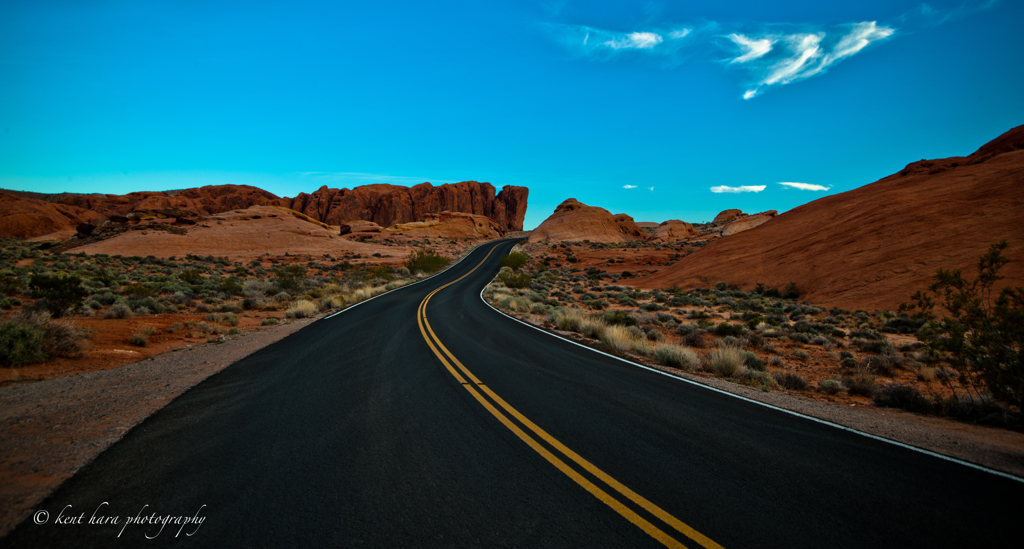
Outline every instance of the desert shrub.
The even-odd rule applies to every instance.
[[[844,389],[843,384],[839,380],[833,379],[825,379],[819,381],[817,387],[819,392],[833,395]]]
[[[229,329],[228,334],[231,335],[237,335],[241,333],[240,329],[236,327],[233,327]]]
[[[177,332],[184,328],[183,324],[179,322],[175,322],[168,326],[166,330],[168,333],[172,333],[172,334]]]
[[[652,326],[649,326],[643,330],[645,336],[648,341],[656,342],[664,340],[664,338],[661,332],[657,329]]]
[[[278,268],[273,270],[276,287],[283,292],[298,292],[304,287],[306,273],[304,268],[300,265],[289,265],[287,266]]]
[[[305,318],[313,316],[317,313],[317,308],[315,304],[307,300],[298,300],[290,306],[286,312],[286,317],[291,318]]]
[[[265,297],[275,288],[272,282],[260,279],[250,279],[245,281],[242,292],[245,296],[253,299]]]
[[[899,364],[899,359],[894,356],[884,355],[882,356],[868,356],[863,359],[863,365],[864,369],[878,375],[886,377],[892,377]]]
[[[692,350],[685,347],[674,345],[665,345],[654,351],[654,359],[667,366],[691,371],[697,368],[700,364],[701,360],[698,354]]]
[[[292,296],[288,293],[283,291],[274,295],[273,300],[280,302],[290,301]]]
[[[130,338],[129,342],[133,345],[141,347],[144,347],[148,345],[148,339],[152,334],[153,332],[151,328],[145,328],[134,333]]]
[[[499,273],[497,278],[501,283],[510,288],[523,289],[528,288],[532,285],[532,280],[529,274],[522,272],[518,273],[514,271],[509,270]]]
[[[755,371],[765,371],[766,367],[764,361],[757,357],[755,353],[748,351],[742,351],[744,359],[744,365],[748,368]]]
[[[267,317],[262,320],[260,324],[263,326],[271,325],[275,325],[279,323],[279,320],[275,317]]]
[[[953,365],[972,386],[976,382],[983,383],[994,396],[1016,405],[1019,411],[1024,413],[1024,303],[1024,288],[1007,286],[994,298],[993,285],[1002,278],[997,272],[1010,261],[1001,254],[1009,245],[1009,241],[1003,240],[990,246],[990,250],[978,260],[978,276],[973,280],[966,280],[959,270],[938,269],[928,290],[931,295],[918,291],[911,298],[910,304],[902,303],[899,308],[900,312],[917,312],[913,318],[928,320],[917,335],[933,349],[950,353]],[[939,319],[933,314],[936,300],[950,315]]]
[[[451,260],[438,254],[433,249],[419,249],[413,251],[407,258],[403,265],[412,273],[434,273],[448,266],[451,262]]]
[[[767,390],[777,384],[774,379],[768,372],[753,370],[742,366],[735,376],[740,383],[757,387]]]
[[[13,321],[8,321],[0,326],[0,365],[9,367],[45,361],[48,357],[44,349],[44,338],[42,330]]]
[[[515,271],[526,265],[529,260],[529,256],[527,254],[517,251],[513,251],[509,254],[500,260],[500,265],[504,267],[508,267],[514,271]]]
[[[126,319],[131,318],[135,315],[126,302],[116,302],[104,313],[103,317],[107,319]]]
[[[597,339],[603,339],[608,326],[598,319],[585,316],[580,322],[579,325],[578,332],[587,337]]]
[[[791,340],[806,344],[809,344],[811,340],[810,336],[808,334],[799,332],[794,332],[787,335]]]
[[[872,374],[862,371],[843,378],[843,383],[851,395],[859,394],[870,398],[873,394],[876,381],[876,377]]]
[[[924,413],[929,412],[932,408],[931,402],[921,394],[916,386],[894,383],[890,383],[877,388],[874,392],[873,399],[875,405],[881,407],[900,408],[908,411]]]
[[[697,348],[702,348],[707,347],[703,336],[705,332],[702,330],[696,330],[688,333],[683,337],[683,341],[686,346]]]
[[[632,326],[636,326],[638,323],[636,318],[624,311],[620,310],[607,311],[602,316],[603,320],[609,325]]]
[[[709,352],[707,356],[707,361],[712,368],[716,376],[725,378],[732,377],[740,370],[744,363],[745,357],[739,349],[732,347],[722,347]]]
[[[722,322],[715,327],[713,331],[716,335],[723,336],[733,336],[735,337],[743,335],[746,331],[742,325],[734,325],[727,322]]]
[[[727,283],[723,281],[718,281],[714,286],[716,290],[720,291],[724,291],[728,288],[728,284]]]
[[[229,326],[237,326],[240,321],[236,313],[225,313],[219,316],[219,320],[220,322]]]
[[[925,366],[921,366],[917,371],[917,378],[922,381],[929,382],[936,380],[936,369],[931,367]]]
[[[796,373],[790,372],[775,371],[772,375],[777,384],[785,389],[802,391],[807,389],[808,383],[805,378]]]
[[[781,357],[777,355],[774,355],[768,358],[768,365],[779,368],[784,367],[785,362]]]
[[[75,310],[80,308],[85,298],[90,293],[81,284],[81,280],[78,276],[38,275],[33,275],[30,280],[29,286],[33,297],[39,298],[45,308],[55,317],[63,316],[70,310]]]
[[[195,269],[187,269],[179,272],[177,276],[179,280],[190,285],[197,285],[202,283],[204,279],[200,272]]]
[[[805,351],[801,349],[797,349],[792,352],[792,355],[795,359],[803,361],[809,357],[809,354]]]
[[[89,332],[77,327],[68,321],[58,320],[52,320],[48,312],[38,312],[24,311],[12,317],[12,321],[34,329],[41,330],[43,334],[43,350],[49,356],[74,358],[81,355],[85,348],[85,341],[89,336]]]
[[[128,303],[129,308],[130,308],[138,314],[159,314],[163,313],[165,308],[151,296],[143,299],[130,300]]]
[[[842,358],[840,362],[840,367],[846,369],[858,368],[859,364],[857,360],[851,357]]]

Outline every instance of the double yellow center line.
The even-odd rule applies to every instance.
[[[566,458],[613,490],[677,531],[707,549],[722,547],[622,484],[574,452],[528,419],[502,399],[483,383],[446,348],[432,329],[426,315],[426,307],[432,297],[442,290],[464,279],[476,270],[487,260],[498,246],[494,246],[480,263],[459,278],[437,288],[425,297],[418,308],[417,319],[422,336],[431,350],[455,379],[491,414],[519,438],[550,463],[594,496],[667,547],[686,547],[682,544],[584,476],[566,462]],[[542,440],[562,456],[557,455],[539,442],[534,436]],[[530,435],[508,417],[514,418],[535,436]]]

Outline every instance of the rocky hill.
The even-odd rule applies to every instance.
[[[653,275],[636,281],[642,288],[709,287],[720,280],[750,290],[758,281],[778,288],[794,281],[802,293],[801,298],[822,304],[865,309],[893,309],[915,291],[927,286],[937,268],[957,268],[973,279],[978,259],[994,241],[1009,239],[1011,246],[1005,254],[1012,260],[1003,270],[1003,284],[1024,285],[1024,129],[1021,125],[984,146],[970,156],[913,162],[900,172],[854,190],[818,199],[773,218],[770,222],[714,242]]]
[[[626,214],[613,214],[602,208],[589,206],[571,198],[561,203],[552,214],[533,231],[529,238],[529,242],[555,242],[588,240],[594,242],[616,242],[646,240],[648,234]]]

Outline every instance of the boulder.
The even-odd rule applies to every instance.
[[[722,232],[722,236],[728,236],[760,226],[778,215],[777,211],[773,210],[751,215],[745,215],[741,217],[735,218],[723,227]]]

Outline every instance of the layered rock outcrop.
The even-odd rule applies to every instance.
[[[737,217],[732,218],[722,229],[722,236],[728,236],[760,226],[778,215],[777,210],[771,210],[751,215],[743,214]]]
[[[608,210],[583,204],[571,197],[558,206],[553,214],[536,228],[529,237],[528,242],[552,242],[589,240],[595,242],[616,242],[644,240],[648,237],[645,231],[637,225],[631,217],[625,214],[612,215]]]
[[[468,181],[459,183],[434,186],[429,183],[423,183],[410,188],[396,185],[378,184],[362,186],[351,189],[332,189],[324,186],[309,195],[302,193],[285,206],[332,225],[338,225],[358,220],[371,221],[381,226],[388,226],[425,219],[428,214],[435,214],[443,211],[460,212],[487,217],[494,221],[501,231],[521,231],[527,207],[528,189],[524,187],[506,186],[496,194],[492,184]]]

